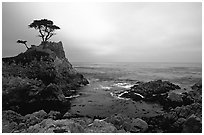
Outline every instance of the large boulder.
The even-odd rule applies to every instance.
[[[110,123],[105,122],[107,121],[95,119],[92,124],[89,124],[89,127],[85,129],[85,132],[90,133],[112,133],[116,132],[117,129]]]
[[[186,133],[202,133],[202,122],[201,118],[198,117],[193,114],[186,120],[186,121],[183,126],[183,131],[181,132]]]
[[[148,127],[148,124],[143,120],[139,118],[135,118],[137,119],[133,119],[131,123],[132,128],[131,126],[131,132],[143,132],[147,131]]]
[[[140,94],[146,98],[151,98],[152,96],[152,95],[164,93],[169,92],[171,90],[179,89],[181,88],[177,85],[171,83],[167,81],[157,80],[156,81],[152,81],[144,83],[138,84],[140,85],[133,85],[135,86],[131,87],[131,90],[135,92]]]
[[[131,123],[131,119],[125,115],[123,114],[114,114],[116,115],[112,115],[106,118],[105,121],[109,122],[107,123],[112,123],[118,130],[125,129],[127,131],[129,131],[130,123]]]
[[[161,102],[167,98],[168,94],[169,91],[177,89],[179,89],[181,88],[177,85],[171,83],[167,81],[157,80],[156,81],[152,81],[144,83],[144,82],[133,86],[130,90],[126,90],[121,96],[126,98],[130,98],[134,100],[135,101],[141,100],[150,101],[157,101]]]
[[[184,96],[169,91],[172,91],[180,88],[179,86],[169,82],[170,81],[155,80],[157,81],[153,81],[140,83],[130,88],[132,89],[127,90],[121,94],[120,95],[121,97],[126,98],[130,98],[135,101],[144,100],[144,101],[153,102],[159,103],[164,106],[164,109],[167,110],[171,107],[175,108],[175,107],[183,105],[183,101],[182,97]]]

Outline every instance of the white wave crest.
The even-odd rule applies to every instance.
[[[133,85],[134,87],[134,84],[126,83],[115,83],[117,84],[113,84],[112,86],[121,87],[121,88],[130,89]]]

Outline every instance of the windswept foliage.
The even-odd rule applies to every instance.
[[[24,40],[17,40],[17,43],[22,44],[24,44],[28,50],[28,47],[26,43],[28,42]]]
[[[29,28],[33,28],[39,31],[40,34],[38,36],[42,38],[42,41],[48,41],[52,36],[56,34],[57,33],[54,33],[55,30],[60,29],[58,26],[54,25],[53,21],[46,19],[42,19],[40,20],[34,20],[29,26]]]

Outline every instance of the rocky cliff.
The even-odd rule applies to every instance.
[[[88,84],[87,80],[83,75],[79,73],[73,68],[71,64],[65,56],[65,53],[63,47],[62,42],[54,43],[56,42],[43,42],[38,46],[32,45],[27,51],[18,55],[14,57],[2,58],[2,66],[3,100],[3,109],[10,109],[23,114],[31,113],[40,109],[43,109],[48,111],[53,110],[58,110],[62,111],[64,109],[68,109],[69,103],[65,97],[72,95],[76,92],[78,87]]]

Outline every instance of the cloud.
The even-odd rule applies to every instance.
[[[3,56],[16,54],[23,48],[14,47],[12,46],[17,38],[25,38],[32,44],[41,41],[34,36],[37,35],[37,31],[28,29],[27,26],[34,19],[38,19],[47,18],[53,20],[61,29],[53,39],[54,40],[62,40],[65,46],[66,52],[71,60],[78,61],[100,61],[104,62],[113,61],[148,61],[152,62],[156,61],[171,62],[201,62],[202,56],[202,7],[201,3],[145,3],[129,2],[125,3],[3,3]],[[15,49],[10,49],[15,48],[19,51],[14,52]]]

